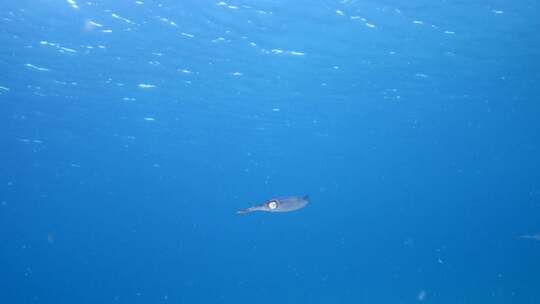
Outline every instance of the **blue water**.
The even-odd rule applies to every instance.
[[[540,234],[540,4],[536,1],[311,1],[247,0],[83,1],[7,0],[0,5],[0,303],[540,303],[540,241],[522,236]],[[277,196],[310,194],[308,207],[291,213],[253,213],[241,217],[234,212]]]

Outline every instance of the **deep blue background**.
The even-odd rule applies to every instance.
[[[540,233],[540,7],[537,1],[227,1],[76,1],[77,9],[66,1],[25,0],[0,3],[0,303],[540,303],[540,242],[519,236]],[[236,215],[234,211],[276,196],[309,193],[312,200],[306,209],[293,213]]]

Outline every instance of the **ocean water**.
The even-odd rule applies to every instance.
[[[540,303],[540,240],[540,179],[540,3],[529,1],[396,1],[170,0],[160,1],[3,0],[0,4],[0,303],[475,303]],[[239,216],[236,211],[278,196],[310,194],[310,203],[303,209],[288,213],[258,212]]]

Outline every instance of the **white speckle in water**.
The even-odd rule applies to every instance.
[[[234,76],[242,76],[243,74],[239,72],[235,72],[231,74]]]
[[[501,10],[493,10],[491,11],[495,14],[502,14],[505,12]]]
[[[63,47],[59,47],[60,51],[61,52],[76,53],[77,51],[73,49]]]
[[[34,139],[20,139],[20,141],[24,143],[35,144],[42,144],[43,142],[42,140]]]
[[[222,41],[226,41],[226,39],[222,37],[218,37],[218,38],[212,40],[213,43],[216,43]]]
[[[36,66],[32,64],[27,63],[26,65],[25,63],[25,66],[39,71],[49,71],[49,69],[41,67]]]
[[[95,27],[103,27],[103,25],[95,22],[91,20],[86,23],[89,25]]]
[[[376,26],[374,24],[368,23],[366,21],[365,25],[368,27],[373,28]]]
[[[289,53],[292,55],[298,56],[302,56],[306,54],[304,52],[290,51]]]
[[[154,88],[157,86],[150,84],[139,84],[138,86],[141,88],[146,89],[150,88]]]
[[[342,16],[346,15],[340,10],[336,10],[336,14]]]
[[[135,23],[130,20],[126,18],[119,16],[118,14],[112,13],[111,15],[112,17],[123,21],[129,24],[133,24]]]
[[[182,32],[181,34],[182,36],[190,38],[194,38],[194,35],[192,34]]]
[[[155,121],[156,119],[152,117],[147,117],[143,118],[145,121]]]
[[[77,9],[79,8],[77,4],[74,0],[67,0],[67,1],[71,6],[72,8]]]
[[[77,51],[73,49],[60,46],[60,44],[56,43],[49,42],[45,41],[40,41],[40,45],[46,45],[51,46],[57,48],[60,52],[65,53],[76,53]]]
[[[279,112],[280,110],[280,108],[273,108],[272,111],[275,112]]]
[[[444,31],[445,34],[451,34],[452,35],[456,33],[453,31]]]
[[[424,24],[424,22],[423,21],[415,20],[412,22],[415,24]]]

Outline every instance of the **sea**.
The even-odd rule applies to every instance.
[[[38,303],[233,304],[540,304],[540,5],[539,1],[468,0],[0,0],[0,304]],[[309,195],[308,205],[292,212],[254,212],[238,215],[237,210],[264,204],[276,198]]]

